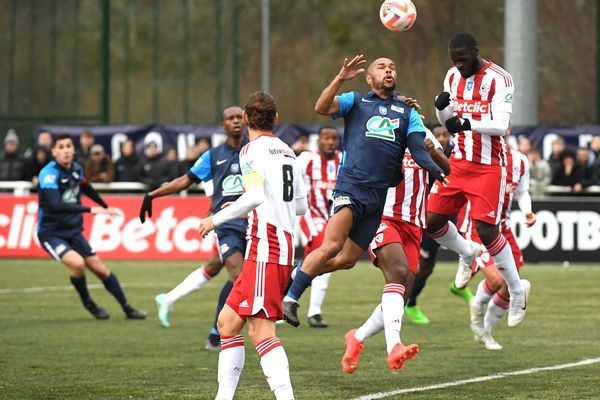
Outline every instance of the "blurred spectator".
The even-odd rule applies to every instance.
[[[178,176],[182,175],[188,172],[190,168],[194,165],[200,155],[197,150],[197,146],[189,147],[186,152],[186,156],[185,159],[180,161],[178,167]]]
[[[211,141],[209,137],[202,137],[197,140],[195,147],[195,149],[198,155],[197,157],[198,157],[207,151],[211,148]]]
[[[51,151],[53,143],[53,138],[51,133],[47,131],[42,131],[38,134],[36,142],[37,146],[37,147],[41,147]]]
[[[554,172],[552,182],[553,185],[564,186],[568,186],[572,188],[573,192],[578,193],[583,189],[582,182],[584,174],[583,167],[577,162],[575,152],[570,149],[566,149],[561,153],[560,158],[561,163],[558,169]]]
[[[170,181],[178,177],[178,165],[177,152],[175,148],[170,147],[165,150],[165,157],[167,168],[167,172],[166,181]]]
[[[307,135],[300,135],[292,145],[291,147],[297,156],[298,155],[303,152],[309,150],[309,139]]]
[[[9,129],[3,141],[3,150],[0,154],[0,181],[13,181],[26,180],[25,169],[25,160],[19,153],[19,137],[13,129]]]
[[[532,148],[532,144],[529,138],[525,136],[519,136],[518,139],[518,151],[524,155],[527,156],[531,150]]]
[[[27,159],[32,159],[34,156],[34,152],[39,148],[44,148],[51,153],[52,146],[53,140],[52,134],[48,131],[42,131],[37,134],[36,140],[36,144],[29,148],[25,151],[24,156]]]
[[[538,148],[532,147],[527,155],[529,163],[530,183],[530,192],[532,196],[537,197],[543,196],[545,188],[549,185],[552,180],[552,171],[548,162],[542,159],[540,150]]]
[[[438,141],[442,146],[446,155],[449,156],[452,149],[451,143],[452,139],[452,135],[448,131],[446,127],[439,124],[436,124],[432,126],[431,130],[434,135]]]
[[[555,174],[557,170],[561,167],[562,163],[561,156],[565,148],[565,141],[563,137],[558,136],[552,143],[551,148],[551,154],[548,160],[552,170],[552,173]]]
[[[154,190],[167,180],[168,172],[167,164],[165,158],[159,153],[157,144],[153,142],[149,142],[146,146],[144,159],[143,157],[140,170],[140,181],[149,186],[149,190]]]
[[[579,148],[577,154],[577,160],[581,165],[583,169],[583,173],[582,186],[585,188],[592,185],[597,185],[598,183],[600,172],[600,160],[596,159],[595,158],[591,150],[587,148]]]
[[[591,141],[590,144],[590,148],[594,154],[596,160],[600,160],[600,135],[596,135],[594,136],[593,136]]]
[[[140,176],[141,161],[135,150],[135,144],[131,139],[127,139],[120,145],[121,157],[115,161],[116,178],[115,181],[120,182],[139,182]]]
[[[80,148],[76,152],[76,160],[80,165],[85,166],[86,162],[90,157],[90,153],[91,149],[95,142],[94,136],[92,132],[87,130],[82,132],[79,138]]]
[[[109,156],[105,152],[103,147],[99,144],[94,144],[91,148],[89,158],[85,163],[84,172],[88,182],[95,183],[109,183],[114,181],[115,175],[115,167],[113,162]]]
[[[37,147],[33,152],[30,158],[26,159],[26,180],[30,180],[35,188],[38,184],[38,176],[40,171],[51,159],[51,154],[50,150],[44,147]]]

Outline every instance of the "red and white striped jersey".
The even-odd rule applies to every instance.
[[[309,212],[313,218],[319,218],[327,220],[330,214],[330,202],[335,185],[338,171],[342,158],[342,152],[337,150],[333,159],[328,159],[318,151],[314,152],[305,152],[299,156],[299,160],[303,161],[302,171],[308,195],[308,200]]]
[[[305,197],[306,193],[300,167],[297,162],[294,152],[282,141],[273,134],[263,134],[243,147],[240,152],[240,163],[243,176],[253,172],[260,174],[264,182],[265,201],[248,214],[247,244],[245,259],[260,262],[275,263],[283,265],[292,265],[294,257],[294,250],[292,239],[292,234],[296,217],[296,210],[295,199]]]
[[[407,149],[403,159],[403,166],[404,178],[397,186],[388,188],[383,214],[384,217],[401,219],[422,228],[426,228],[426,214],[427,200],[430,188],[429,183],[429,176],[427,170],[422,169],[413,159],[410,153]],[[441,149],[442,147],[433,134],[427,128],[426,133],[426,137],[432,140],[436,149]]]
[[[528,162],[526,157],[521,153],[509,147],[509,151],[507,153],[507,168],[506,188],[501,217],[501,230],[510,230],[510,220],[511,208],[514,198],[529,190],[529,181]]]
[[[494,121],[494,113],[503,112],[512,114],[512,98],[514,91],[513,83],[511,75],[501,67],[495,64],[490,60],[485,60],[489,63],[474,75],[468,78],[463,78],[457,68],[453,67],[449,69],[444,80],[444,91],[449,92],[454,115],[474,121]],[[453,140],[454,148],[452,157],[478,163],[489,165],[505,165],[506,144],[503,137],[486,135],[476,131],[464,131],[455,135]]]

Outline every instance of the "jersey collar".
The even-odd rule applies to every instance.
[[[380,101],[383,101],[394,100],[398,94],[396,91],[393,91],[391,95],[388,99],[385,100],[381,98],[376,94],[372,91],[368,91],[367,95],[365,96],[368,98],[376,99]]]

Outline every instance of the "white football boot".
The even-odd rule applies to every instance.
[[[470,318],[470,327],[475,337],[475,340],[480,340],[484,335],[484,313],[483,308],[478,308],[476,304],[475,297],[469,302]]]
[[[526,313],[527,303],[529,295],[531,288],[531,283],[527,280],[523,279],[521,280],[523,287],[523,294],[520,296],[511,296],[510,301],[508,317],[508,327],[514,327],[521,323],[524,318]]]
[[[471,249],[471,253],[469,257],[464,257],[460,254],[459,261],[459,266],[455,276],[455,285],[458,289],[462,289],[467,285],[470,280],[472,276],[472,265],[476,258],[480,255],[482,250],[480,244],[473,242],[470,243]]]

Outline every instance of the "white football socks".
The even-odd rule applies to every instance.
[[[464,257],[469,258],[471,255],[472,250],[469,241],[462,237],[453,223],[447,221],[447,224],[435,233],[429,235],[440,244]]]
[[[360,343],[365,342],[369,338],[373,336],[378,333],[384,329],[383,316],[382,305],[378,304],[375,308],[370,317],[364,322],[362,326],[357,329],[354,336]]]
[[[179,299],[199,289],[207,283],[212,277],[206,273],[205,268],[207,268],[203,266],[195,270],[191,273],[180,283],[174,288],[165,295],[165,300],[168,305],[171,306]]]
[[[240,335],[229,337],[221,336],[221,350],[219,354],[218,371],[218,391],[216,396],[216,400],[229,400],[233,399],[244,365],[245,357],[244,338]]]
[[[384,326],[384,330],[388,355],[397,343],[401,343],[400,335],[401,325],[404,309],[404,293],[405,287],[401,284],[389,283],[384,286],[382,297],[382,310]]]
[[[311,285],[310,304],[307,315],[309,317],[316,315],[321,314],[321,306],[323,303],[331,276],[331,273],[327,273],[322,275],[315,277],[312,281]]]
[[[480,310],[483,310],[483,307],[491,300],[494,293],[489,288],[486,282],[486,280],[482,280],[479,284],[474,298],[472,301],[474,306]]]
[[[260,363],[265,377],[271,390],[275,395],[277,400],[293,400],[294,396],[289,373],[289,363],[285,351],[277,337],[270,337],[260,342],[256,347],[256,349],[260,357]]]
[[[493,328],[502,318],[509,306],[509,301],[501,298],[498,294],[495,294],[488,304],[488,308],[484,317],[484,332],[489,333],[493,330]]]
[[[517,269],[510,245],[501,233],[489,246],[486,246],[488,252],[492,257],[496,266],[507,284],[509,291],[511,297],[520,296],[525,292]]]

